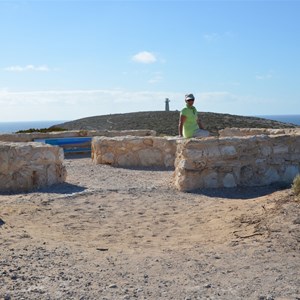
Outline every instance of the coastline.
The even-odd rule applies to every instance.
[[[0,134],[5,133],[12,133],[21,130],[27,130],[33,128],[35,129],[48,128],[51,126],[58,124],[62,122],[66,122],[67,121],[59,120],[43,120],[39,121],[32,121],[12,122],[0,122]]]
[[[295,114],[293,115],[257,115],[257,117],[263,118],[271,120],[279,121],[280,122],[289,123],[300,126],[300,115]]]
[[[177,135],[178,112],[169,112],[159,111],[157,112],[145,112],[129,113],[113,115],[88,117],[86,118],[70,121],[54,120],[47,121],[19,122],[0,122],[0,134],[7,133],[12,133],[21,130],[27,130],[32,128],[37,129],[48,128],[52,126],[57,125],[66,129],[82,129],[121,130],[125,128],[128,129],[151,129],[156,130],[158,134],[173,135]],[[288,123],[294,126],[300,126],[300,115],[258,116],[238,116],[226,114],[221,114],[204,112],[199,115],[204,121],[207,129],[216,134],[217,131],[226,127],[253,127],[278,128],[282,126],[288,127]]]

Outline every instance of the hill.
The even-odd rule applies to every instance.
[[[146,129],[155,130],[158,135],[167,135],[174,136],[178,135],[178,129],[179,111],[149,111],[145,112],[134,112],[130,113],[93,116],[79,119],[52,126],[70,130],[129,130]],[[212,134],[217,135],[218,130],[228,127],[247,128],[294,128],[298,126],[292,124],[279,122],[262,118],[236,115],[207,112],[200,112],[199,115],[205,126]]]

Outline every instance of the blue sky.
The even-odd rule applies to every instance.
[[[170,110],[181,110],[184,105],[184,94],[193,92],[196,97],[195,107],[200,111],[245,115],[300,114],[300,0],[254,1],[170,1],[166,0],[112,1],[66,0],[0,1],[0,121],[69,120],[98,115],[143,111],[164,110],[164,98],[170,98]]]

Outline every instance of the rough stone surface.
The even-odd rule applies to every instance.
[[[155,136],[156,132],[152,130],[123,130],[119,131],[115,130],[71,130],[73,131],[50,132],[44,133],[40,132],[26,133],[0,134],[0,141],[13,142],[28,142],[33,141],[36,139],[56,138],[79,137],[107,136],[109,137],[120,136],[130,135],[139,136]]]
[[[66,170],[63,164],[64,157],[63,150],[59,147],[38,143],[31,142],[25,143],[14,143],[0,142],[0,192],[18,192],[27,191],[44,186],[48,186],[65,181],[66,177]]]
[[[155,137],[151,136],[147,137],[126,136],[122,137],[94,137],[92,141],[92,159],[95,164],[107,164],[122,167],[155,167],[174,168],[174,164],[176,149],[176,141],[179,139],[175,137]]]
[[[150,167],[154,166],[165,167],[175,167],[174,185],[180,190],[185,191],[201,188],[218,188],[223,187],[230,188],[240,186],[259,186],[280,183],[290,184],[295,176],[300,173],[300,131],[290,130],[244,129],[244,136],[211,137],[198,139],[187,139],[164,137],[136,137],[132,136],[116,137],[94,137],[92,144],[92,159],[95,164],[108,164],[121,167]],[[266,132],[269,134],[250,135],[249,131],[253,134]],[[286,131],[293,134],[281,134]]]
[[[264,128],[224,128],[226,129],[219,130],[219,137],[238,136],[261,135],[270,135],[289,134],[289,135],[296,134],[300,134],[300,128],[284,128],[280,129]]]
[[[259,186],[279,183],[290,184],[296,175],[300,173],[300,135],[295,134],[291,135],[265,135],[215,138],[215,137],[200,139],[192,139],[178,142],[175,166],[175,185],[179,190],[186,191],[201,188],[214,188],[244,186]]]

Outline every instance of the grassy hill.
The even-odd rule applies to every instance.
[[[104,115],[88,117],[55,125],[54,127],[59,127],[70,130],[91,130],[95,129],[100,130],[127,130],[146,129],[155,130],[158,135],[168,135],[173,136],[178,135],[178,129],[179,111],[149,111],[147,112],[135,112],[129,113]],[[251,117],[227,114],[214,113],[210,112],[200,112],[199,115],[205,126],[212,134],[216,135],[219,130],[227,127],[250,128],[292,128],[297,127],[296,125],[255,117]]]

